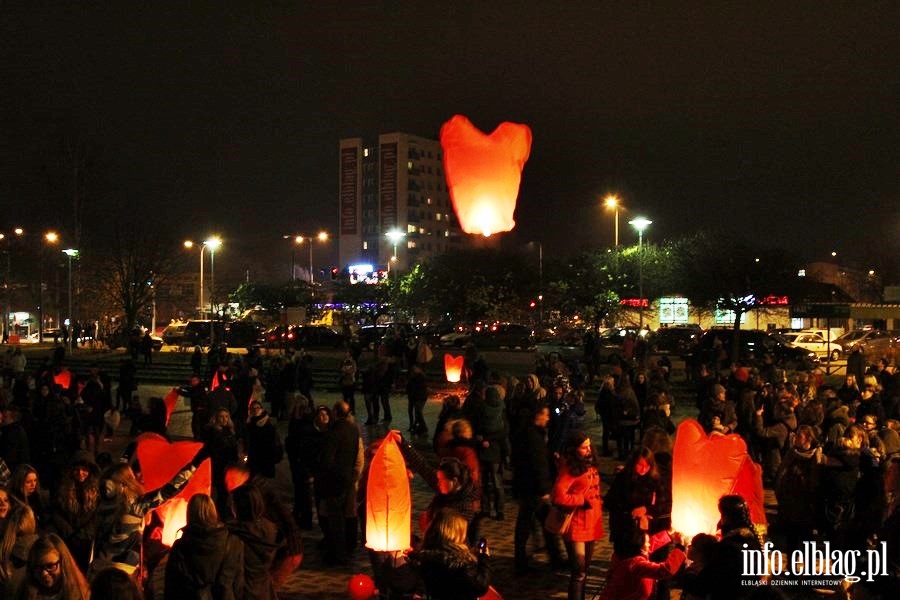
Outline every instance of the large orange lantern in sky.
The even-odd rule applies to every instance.
[[[370,462],[366,498],[366,547],[376,551],[404,551],[410,548],[412,504],[407,468],[399,447],[400,437],[399,432],[391,431],[384,439]]]
[[[444,355],[444,364],[446,380],[451,383],[456,383],[460,382],[464,365],[465,357],[462,355],[456,357],[448,353]]]
[[[748,504],[753,522],[759,526],[766,523],[763,499],[762,470],[748,455],[746,444],[742,438],[735,434],[723,435],[716,432],[708,436],[696,419],[686,419],[678,426],[673,453],[672,510],[672,525],[675,530],[691,536],[701,533],[715,534],[720,516],[718,510],[718,500],[722,495],[736,494],[742,496]]]
[[[507,122],[501,123],[489,136],[477,129],[465,116],[456,115],[443,125],[440,132],[445,174],[454,210],[463,232],[488,236],[494,233],[513,230],[515,223],[513,219],[523,166],[529,157],[532,139],[531,130],[526,125]]]
[[[154,433],[143,433],[137,439],[136,455],[140,465],[145,490],[149,492],[161,488],[173,478],[183,466],[190,462],[204,444],[196,442],[182,442],[170,443],[163,437]],[[186,523],[186,512],[188,500],[195,494],[200,493],[210,494],[211,485],[211,462],[207,458],[200,465],[192,477],[178,494],[155,509],[163,524],[162,543],[170,547],[177,537],[178,532]]]

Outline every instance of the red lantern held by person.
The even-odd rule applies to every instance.
[[[449,353],[444,355],[444,364],[446,380],[450,383],[456,383],[460,382],[464,365],[465,357],[462,355],[456,357]]]
[[[375,595],[375,585],[373,580],[369,575],[363,574],[356,574],[351,577],[348,583],[348,592],[350,597],[354,600],[369,600]]]
[[[678,427],[673,451],[672,510],[672,525],[675,530],[692,537],[698,533],[715,534],[720,516],[718,510],[718,499],[724,495],[735,494],[742,496],[749,506],[752,521],[759,526],[766,523],[763,499],[762,470],[748,455],[746,444],[742,438],[735,434],[726,435],[715,433],[708,435],[696,420],[686,418]]]
[[[160,488],[167,483],[193,458],[204,444],[193,442],[182,442],[170,443],[163,437],[154,433],[143,433],[136,440],[137,444],[136,455],[141,468],[145,490],[149,492]],[[208,458],[199,466],[194,474],[178,494],[158,507],[154,510],[163,522],[162,543],[169,547],[173,544],[179,531],[186,523],[186,510],[188,501],[193,494],[202,493],[209,494],[211,487],[211,463]]]
[[[172,414],[174,410],[178,400],[179,394],[177,388],[172,388],[168,394],[164,397],[164,402],[166,409],[166,425],[168,426]]]
[[[366,498],[366,547],[376,551],[404,551],[410,548],[412,504],[407,468],[399,447],[400,435],[397,431],[391,431],[384,439],[370,462]]]
[[[501,123],[490,135],[486,135],[475,127],[467,118],[461,115],[455,115],[442,126],[440,133],[445,174],[454,210],[463,232],[488,236],[494,233],[513,230],[515,223],[513,219],[523,167],[529,156],[532,142],[531,130],[526,125],[507,122]]]

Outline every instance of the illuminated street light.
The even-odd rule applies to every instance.
[[[39,303],[38,310],[39,314],[38,337],[39,343],[43,343],[43,312],[44,308],[43,303],[44,271],[44,263],[43,258],[45,245],[43,242],[45,241],[49,244],[55,244],[59,239],[56,233],[51,231],[46,233],[42,239],[39,250]]]
[[[604,205],[607,209],[614,210],[615,217],[614,222],[614,247],[617,248],[619,244],[619,213],[620,205],[618,197],[614,195],[608,195],[604,200]]]
[[[329,234],[324,231],[320,231],[316,236],[304,235],[298,235],[294,236],[294,240],[295,246],[307,243],[308,247],[309,275],[309,282],[312,286],[314,282],[313,257],[313,239],[323,243],[329,241]],[[291,281],[294,282],[295,254],[295,247],[292,247],[291,262]],[[288,239],[292,236],[284,235],[282,239]]]
[[[393,252],[388,264],[388,275],[390,272],[392,263],[399,261],[397,250],[399,241],[406,237],[406,234],[400,230],[395,228],[386,232],[385,236],[392,242],[393,248]]]
[[[68,326],[70,334],[69,338],[72,350],[74,350],[77,346],[75,338],[75,332],[73,328],[74,321],[73,317],[72,286],[72,262],[73,258],[77,258],[79,254],[79,250],[72,248],[68,248],[61,251],[68,256]]]
[[[215,252],[222,244],[221,238],[214,236],[200,244],[200,268],[199,305],[200,315],[200,319],[206,319],[207,315],[204,304],[204,250],[209,247],[211,258],[211,299],[210,308],[212,309],[214,305],[214,258]],[[186,240],[183,244],[185,248],[192,249],[195,244],[192,240]],[[211,331],[211,345],[212,343],[212,329]]]
[[[5,339],[9,340],[10,330],[10,325],[9,316],[11,313],[12,285],[12,251],[11,246],[13,238],[8,236],[4,233],[0,233],[0,240],[6,240],[7,247],[6,252],[6,275],[5,279],[6,299],[6,309],[3,316],[3,330]],[[17,227],[12,230],[17,237],[21,237],[24,233],[23,228]]]
[[[642,271],[643,263],[642,240],[644,230],[650,225],[652,224],[652,221],[643,217],[638,217],[628,222],[639,232],[639,325],[642,329],[643,323],[643,275]]]

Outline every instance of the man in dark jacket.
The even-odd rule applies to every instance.
[[[355,467],[359,449],[359,430],[350,416],[350,406],[341,400],[334,405],[334,424],[324,436],[322,452],[315,478],[315,485],[319,503],[318,514],[324,537],[323,541],[324,557],[326,562],[334,564],[347,564],[349,560],[349,549],[347,545],[345,531],[345,515],[348,499],[353,492],[355,483]]]
[[[535,518],[543,520],[550,505],[550,494],[553,484],[550,467],[550,454],[547,446],[545,430],[550,417],[549,408],[543,405],[535,409],[532,422],[526,427],[516,445],[516,450],[513,456],[514,473],[513,486],[519,502],[519,511],[515,526],[514,549],[516,575],[527,575],[531,570],[528,564],[527,544]],[[553,536],[545,531],[545,540],[551,562],[554,566],[564,564],[560,552],[558,536]]]

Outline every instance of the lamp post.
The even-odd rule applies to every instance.
[[[639,237],[639,326],[642,330],[643,324],[643,302],[644,298],[643,289],[643,262],[642,241],[643,231],[653,222],[643,217],[638,217],[628,222],[638,231]]]
[[[74,350],[77,346],[75,339],[75,332],[73,327],[74,323],[73,314],[72,289],[72,262],[73,258],[77,258],[79,254],[78,250],[73,248],[69,248],[62,251],[68,258],[68,316],[70,336],[69,334],[70,347]]]
[[[385,235],[390,241],[393,247],[393,252],[388,263],[388,274],[390,274],[392,263],[398,262],[397,250],[399,241],[406,237],[406,234],[400,230],[395,228],[388,231]]]
[[[618,197],[614,195],[608,195],[604,200],[604,206],[608,209],[614,210],[614,248],[618,248],[619,242],[619,213],[620,205]]]
[[[294,236],[294,246],[292,246],[291,261],[291,282],[294,282],[295,254],[296,246],[307,243],[308,249],[309,282],[311,286],[314,282],[313,259],[313,241],[316,240],[323,243],[329,240],[329,234],[324,231],[320,231],[317,235],[313,236],[305,235],[298,235]],[[283,238],[288,239],[293,236],[284,235]]]
[[[39,343],[43,343],[43,322],[44,318],[43,311],[44,310],[43,301],[44,271],[44,263],[43,259],[45,242],[52,244],[58,242],[58,235],[54,232],[47,232],[41,240],[39,250],[39,303],[38,310],[39,314],[38,337]]]
[[[204,302],[204,252],[207,247],[210,249],[211,257],[211,289],[214,285],[214,256],[215,250],[221,246],[222,242],[221,238],[214,236],[204,241],[200,246],[200,274],[199,297],[198,305],[201,319],[207,319],[207,314]],[[187,239],[184,243],[184,247],[190,249],[194,247],[194,242]],[[212,292],[211,294],[211,309],[213,304]]]

